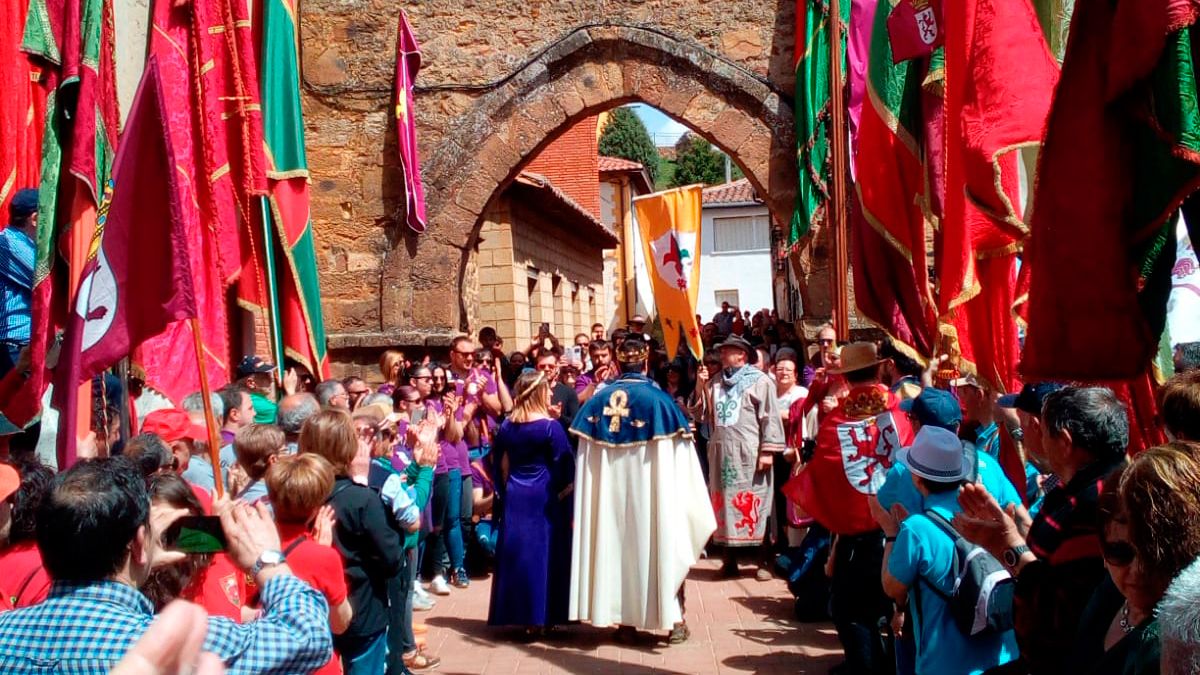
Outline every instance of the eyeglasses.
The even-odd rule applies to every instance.
[[[1125,541],[1101,542],[1101,552],[1104,560],[1110,565],[1117,567],[1126,567],[1130,565],[1137,556],[1136,551],[1130,543]]]
[[[453,353],[465,358],[474,358],[475,355],[473,351],[461,351],[455,350]]]
[[[440,381],[445,382],[447,378],[444,376],[433,376],[431,379],[434,381]]]
[[[370,390],[359,390],[357,391],[349,391],[347,395],[354,397],[359,397],[368,394]]]

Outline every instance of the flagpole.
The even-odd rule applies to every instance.
[[[840,5],[842,0],[830,0],[829,34],[830,58],[830,124],[831,185],[829,208],[833,239],[834,258],[831,283],[833,306],[833,322],[838,340],[849,340],[849,322],[848,289],[849,262],[847,222],[847,171],[848,155],[846,121],[846,108],[844,103],[842,82],[841,43],[842,26]]]
[[[204,360],[205,349],[198,318],[193,316],[188,320],[193,333],[195,350],[200,382],[206,425],[208,433],[209,454],[216,492],[218,498],[224,495],[223,481],[220,470],[220,453],[219,436],[211,399],[211,391]]]
[[[282,327],[279,315],[279,302],[276,276],[271,215],[268,203],[268,197],[264,196],[260,198],[262,214],[264,251],[266,270],[268,296],[267,305],[267,318],[269,326],[269,333],[277,371],[277,381],[283,383],[285,374],[284,351],[282,340]]]

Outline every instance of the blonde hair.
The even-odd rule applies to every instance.
[[[335,480],[334,469],[327,460],[318,455],[309,453],[281,458],[267,469],[265,481],[276,521],[290,523],[305,523],[324,504],[333,488]]]
[[[529,421],[535,414],[544,414],[550,406],[550,386],[544,373],[539,371],[531,371],[521,374],[514,386],[514,406],[509,418],[514,422],[521,423]]]
[[[358,449],[355,427],[349,413],[338,409],[326,409],[315,414],[306,421],[301,430],[299,440],[299,452],[304,453],[314,453],[327,459],[337,474],[342,475],[348,473],[350,465],[356,456]]]
[[[250,478],[256,480],[262,478],[269,466],[270,458],[283,450],[286,444],[286,438],[282,430],[275,425],[259,424],[252,424],[239,430],[236,434],[233,446],[238,462],[246,471]]]
[[[397,364],[403,364],[404,358],[403,352],[397,350],[389,349],[382,353],[379,360],[379,369],[385,381],[397,384],[392,378],[392,372]],[[401,368],[400,373],[398,377],[403,375],[403,368]]]

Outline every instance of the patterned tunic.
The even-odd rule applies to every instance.
[[[710,473],[709,488],[717,523],[714,540],[717,544],[729,546],[755,546],[761,544],[767,531],[767,520],[771,513],[773,498],[773,470],[757,471],[758,457],[761,452],[781,453],[785,448],[785,438],[773,382],[754,366],[746,366],[732,375],[725,373],[712,384],[713,409],[708,416],[713,430],[708,447]]]

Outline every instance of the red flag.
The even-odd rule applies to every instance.
[[[28,0],[11,0],[0,5],[0,91],[4,92],[5,102],[0,108],[0,217],[7,217],[9,201],[18,189],[37,186],[40,172],[42,131],[44,122],[46,93],[39,84],[42,76],[40,68],[33,65],[20,50]]]
[[[253,161],[248,169],[240,153],[254,151],[247,144],[257,137],[245,127],[256,119],[252,100],[241,100],[250,73],[240,72],[245,62],[242,50],[244,40],[230,36],[233,15],[220,8],[229,0],[200,0],[182,5],[172,0],[154,0],[149,51],[160,63],[160,84],[167,107],[169,142],[175,153],[183,198],[182,226],[189,243],[195,302],[205,348],[204,363],[210,382],[224,383],[230,381],[229,344],[226,292],[232,275],[240,268],[240,216],[247,193],[262,186],[254,181]],[[147,372],[147,383],[176,402],[200,388],[192,328],[185,322],[175,322],[143,345],[135,358]],[[241,79],[232,76],[235,65]],[[204,25],[205,20],[216,21],[215,25]],[[216,58],[226,51],[232,55]]]
[[[887,26],[895,63],[907,60],[929,56],[942,44],[945,38],[940,0],[899,0],[888,17]]]
[[[960,351],[962,371],[975,373],[1002,391],[1017,387],[1016,365],[1019,353],[1016,325],[1012,317],[1016,283],[1015,256],[1027,232],[1019,199],[1019,150],[1039,143],[1057,82],[1058,68],[1029,0],[973,0],[946,4],[946,201],[938,248],[938,309],[953,347]]]
[[[196,316],[188,242],[183,226],[183,196],[179,175],[174,169],[179,160],[168,139],[167,115],[157,59],[150,56],[130,112],[114,164],[114,177],[107,188],[75,303],[64,334],[63,359],[56,371],[56,405],[62,413],[63,424],[58,436],[58,467],[65,468],[74,461],[76,385],[109,368],[145,340],[160,333],[171,322]]]
[[[1121,0],[1114,2],[1080,2],[1075,9],[1060,82],[1042,150],[1027,264],[1030,268],[1027,339],[1021,369],[1028,378],[1087,381],[1140,378],[1158,346],[1154,328],[1143,315],[1144,308],[1160,312],[1166,297],[1140,296],[1140,288],[1161,261],[1154,248],[1165,223],[1188,195],[1200,187],[1200,141],[1194,131],[1200,119],[1195,103],[1198,93],[1193,25],[1198,4],[1193,0]]]
[[[394,100],[394,110],[397,126],[397,143],[405,184],[405,216],[408,226],[418,234],[426,230],[426,213],[424,191],[421,179],[416,127],[413,115],[413,84],[421,64],[420,47],[410,26],[405,12],[401,8],[398,29]]]

